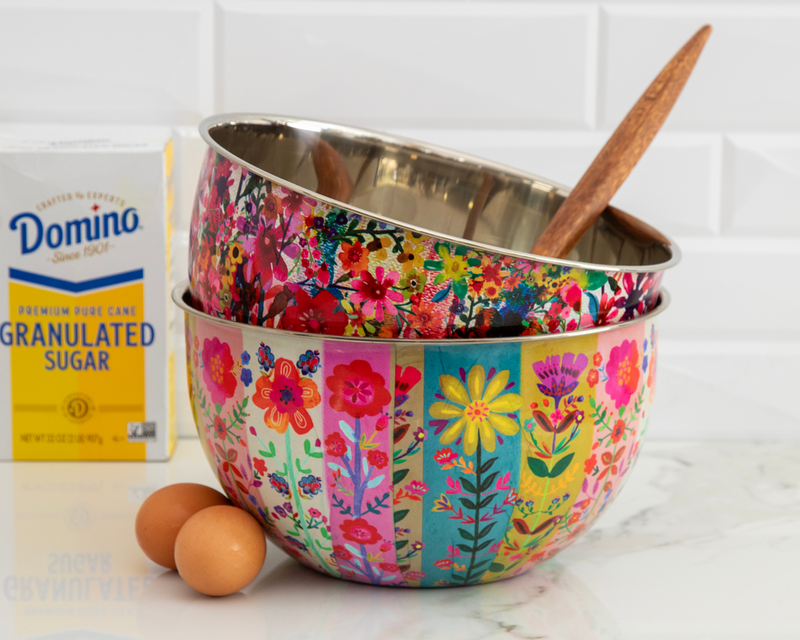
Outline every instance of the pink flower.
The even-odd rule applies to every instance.
[[[434,562],[433,565],[441,569],[447,569],[452,567],[454,563],[451,559],[441,559]]]
[[[376,270],[375,278],[368,270],[363,270],[359,279],[352,280],[351,284],[357,291],[350,296],[350,301],[354,303],[361,303],[361,309],[367,315],[373,315],[378,322],[383,321],[384,310],[395,316],[397,312],[393,302],[402,302],[403,298],[402,293],[390,290],[400,280],[397,271],[392,271],[384,277],[385,269],[379,266]]]
[[[408,484],[404,487],[407,492],[413,495],[420,496],[424,495],[429,489],[427,485],[423,482],[415,480]]]
[[[582,291],[579,285],[572,281],[570,284],[564,286],[561,291],[561,297],[567,305],[576,311],[580,311]]]
[[[308,510],[308,514],[313,518],[318,518],[321,516],[321,512],[314,508],[309,508]]]
[[[631,397],[636,391],[638,387],[640,374],[638,349],[635,341],[625,340],[618,346],[612,348],[606,367],[608,378],[604,389],[614,401],[617,409],[629,402]]]
[[[410,571],[404,574],[405,579],[418,580],[427,577],[425,573],[417,571]]]
[[[203,345],[202,357],[203,363],[203,379],[210,394],[212,402],[216,404],[223,404],[234,395],[238,378],[232,372],[234,362],[230,352],[230,346],[226,343],[222,343],[215,337],[210,340],[206,338]]]
[[[445,493],[453,495],[453,494],[457,495],[462,493],[462,487],[460,481],[456,480],[449,476],[445,479],[449,488]]]

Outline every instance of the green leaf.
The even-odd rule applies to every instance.
[[[475,548],[476,553],[481,551],[487,547],[491,544],[492,544],[492,540],[488,540],[486,541],[485,541]]]
[[[594,397],[590,397],[589,399],[589,403],[592,408],[595,408],[596,406],[595,398]]]
[[[308,455],[313,458],[323,458],[323,453],[321,452],[311,452],[313,453],[309,453]]]
[[[310,442],[307,438],[305,441],[304,439],[304,451],[308,456],[310,453],[311,447]]]
[[[459,543],[456,545],[458,549],[466,553],[471,554],[472,552],[472,548],[468,545],[463,543]]]
[[[567,468],[571,462],[574,456],[574,453],[570,453],[562,458],[557,462],[555,464],[550,472],[549,477],[551,478],[555,478],[562,474]]]
[[[459,497],[459,500],[462,505],[466,508],[472,510],[476,510],[477,508],[476,504],[473,501],[463,497]]]
[[[495,458],[491,458],[482,464],[479,469],[480,473],[484,473],[488,472],[490,468],[494,465],[498,458],[496,456]]]
[[[479,532],[478,537],[479,539],[485,537],[491,530],[495,525],[496,521],[490,523]]]
[[[443,262],[438,260],[424,260],[424,268],[427,270],[436,271],[440,271],[443,267]]]
[[[461,280],[459,281],[453,282],[453,292],[455,296],[462,300],[466,297],[468,290],[468,284],[466,280]]]
[[[394,471],[392,480],[394,485],[399,484],[408,474],[410,470],[408,469],[401,469]]]
[[[480,491],[483,492],[487,491],[491,486],[498,474],[498,472],[494,472],[488,476],[481,482],[480,487]]]
[[[485,559],[481,561],[473,564],[471,568],[474,570],[474,569],[478,569],[488,562],[489,562],[489,559]]]
[[[500,563],[494,562],[490,565],[488,571],[491,572],[495,573],[504,571],[505,567]]]
[[[495,498],[495,494],[491,494],[481,499],[478,506],[479,509],[482,509],[488,506],[489,506],[494,499]]]
[[[541,478],[545,478],[549,476],[550,471],[548,468],[546,463],[541,459],[533,457],[528,457],[527,459],[529,468],[534,475]]]
[[[405,518],[409,512],[409,508],[404,510],[399,510],[394,512],[394,522],[395,524],[399,522]]]
[[[462,538],[463,538],[469,541],[474,541],[475,539],[473,535],[467,531],[463,529],[458,529],[458,531]]]
[[[395,547],[397,551],[401,550],[402,549],[408,545],[409,541],[407,540],[401,540],[396,542]]]
[[[479,493],[477,489],[473,483],[466,478],[462,480],[462,486],[468,493],[475,494]]]

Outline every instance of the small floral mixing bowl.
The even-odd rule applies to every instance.
[[[641,439],[647,428],[654,391],[657,343],[656,320],[669,301],[663,290],[658,308],[647,315],[615,325],[567,333],[491,340],[436,340],[414,341],[324,337],[263,328],[211,317],[194,309],[185,284],[174,290],[173,298],[185,314],[188,376],[196,425],[206,456],[231,500],[257,518],[271,540],[302,563],[326,575],[377,585],[415,587],[456,586],[491,582],[521,574],[569,545],[593,524],[619,492],[637,458]]]
[[[316,334],[394,338],[478,338],[557,333],[626,321],[647,313],[656,304],[663,271],[679,262],[678,249],[654,229],[615,209],[607,209],[566,260],[546,259],[527,253],[569,191],[540,178],[474,158],[390,136],[321,122],[263,116],[227,115],[206,119],[199,128],[209,147],[200,176],[192,216],[190,244],[190,289],[197,305],[208,314],[250,324]]]

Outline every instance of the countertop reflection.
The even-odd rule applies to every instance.
[[[210,598],[194,592],[173,572],[166,571],[146,560],[136,545],[132,525],[138,505],[154,490],[173,482],[216,483],[197,441],[183,439],[170,463],[0,463],[0,484],[7,489],[0,498],[0,638],[140,638],[144,639],[213,638],[415,639],[420,638],[551,638],[555,639],[800,638],[800,616],[796,614],[800,569],[800,445],[791,443],[648,443],[623,494],[594,529],[572,547],[528,574],[507,581],[475,587],[429,590],[379,588],[331,579],[300,566],[271,544],[259,578],[242,592],[226,598]]]

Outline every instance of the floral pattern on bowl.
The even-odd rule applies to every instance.
[[[192,215],[189,261],[190,287],[197,306],[208,314],[249,324],[324,335],[394,338],[475,338],[558,333],[622,322],[647,314],[656,304],[663,272],[602,271],[516,258],[421,234],[336,207],[274,183],[209,149],[202,169]]]
[[[205,453],[230,499],[260,521],[271,540],[303,564],[334,577],[383,586],[431,587],[479,584],[519,575],[554,555],[587,531],[618,494],[636,460],[648,424],[655,386],[657,339],[655,314],[605,329],[584,331],[568,336],[544,336],[494,341],[490,350],[480,341],[373,342],[304,336],[213,319],[185,305],[188,372],[194,416]]]

